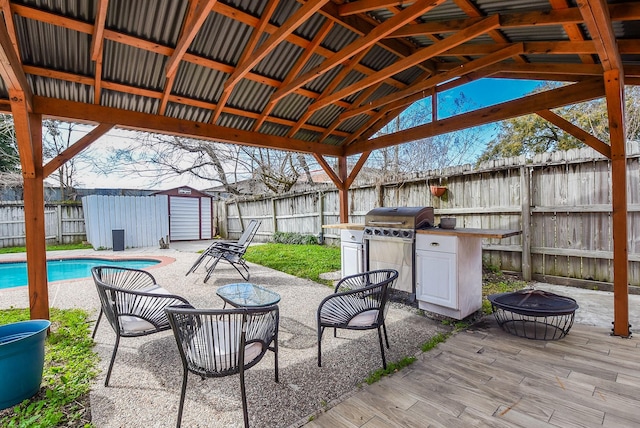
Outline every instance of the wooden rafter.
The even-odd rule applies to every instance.
[[[438,43],[422,49],[414,54],[398,61],[388,67],[362,79],[357,83],[346,87],[328,96],[319,98],[316,102],[309,106],[309,111],[315,111],[365,88],[382,81],[387,78],[404,70],[433,57],[451,48],[479,36],[494,28],[499,27],[499,16],[496,15],[486,18],[482,21],[445,39]]]
[[[308,48],[302,53],[280,86],[285,86],[290,82],[298,75],[305,65],[314,54],[315,50],[329,33],[334,25],[332,21],[326,20],[322,27],[315,36]],[[274,101],[270,101],[263,111],[261,116],[254,125],[253,130],[258,131],[273,109],[276,105],[278,103]]]
[[[31,105],[32,93],[25,74],[21,66],[21,62],[18,57],[4,21],[0,25],[0,76],[3,80],[11,98],[17,97],[22,98],[25,103],[28,110],[31,110]]]
[[[563,27],[568,36],[570,40],[575,41],[584,41],[585,38],[578,24],[564,24]],[[553,9],[568,9],[570,6],[567,0],[550,0],[550,3]],[[585,54],[580,54],[581,62],[588,63],[595,63],[594,59],[591,55]]]
[[[568,121],[550,110],[537,111],[536,114],[573,136],[608,158],[611,158],[611,148],[609,145]]]
[[[560,107],[581,102],[600,97],[604,95],[604,87],[602,79],[593,79],[540,93],[531,95],[515,100],[480,109],[409,129],[367,140],[361,139],[349,146],[344,154],[349,155],[390,146],[472,127],[520,116],[531,112]]]
[[[584,23],[584,19],[578,7],[566,9],[559,9],[542,12],[501,13],[501,29],[544,26],[571,25]],[[478,22],[484,18],[475,16],[474,18],[440,21],[435,21],[402,27],[389,35],[388,38],[397,38],[422,35],[454,33]],[[640,19],[640,2],[609,4],[610,17],[612,21],[628,21]]]
[[[0,11],[2,11],[3,16],[9,37],[15,53],[20,61],[20,53],[18,45],[17,37],[15,28],[13,20],[13,14],[10,7],[9,0],[0,0]]]
[[[378,108],[396,101],[402,102],[392,108],[396,108],[410,104],[420,99],[427,97],[431,95],[430,89],[444,82],[478,70],[506,59],[523,53],[523,44],[514,44],[508,48],[504,49],[471,62],[465,63],[456,68],[436,75],[432,77],[417,83],[403,90],[393,93],[360,107],[353,108],[346,111],[339,116],[342,120],[359,115],[364,112]]]
[[[469,0],[453,0],[465,13],[471,17],[484,17],[485,15]],[[502,32],[498,29],[493,29],[488,32],[488,35],[497,43],[504,43],[509,41]],[[516,56],[515,58],[517,62],[525,63],[527,62],[524,58],[520,56]]]
[[[288,138],[228,128],[151,114],[130,111],[114,108],[43,97],[34,97],[34,111],[59,118],[100,123],[105,118],[118,127],[145,130],[202,139],[258,147],[262,147],[304,153],[319,153],[331,156],[342,156],[342,149],[338,147]]]
[[[237,66],[234,72],[231,76],[225,83],[225,88],[234,86],[241,78],[261,60],[265,57],[293,32],[297,28],[324,5],[328,0],[309,0],[289,17],[286,22],[265,41],[256,52],[250,53],[250,56]],[[263,27],[266,27],[266,22]]]
[[[358,1],[354,1],[340,5],[338,9],[340,16],[354,15],[355,14],[362,13],[379,9],[388,8],[392,6],[398,6],[409,3],[408,1],[388,0],[360,0]]]
[[[91,59],[96,62],[102,54],[103,37],[106,19],[109,0],[99,0],[97,3],[97,8],[95,22],[93,30],[91,46]]]
[[[237,66],[229,79],[225,82],[223,91],[219,99],[218,104],[211,117],[210,123],[216,123],[233,90],[236,85],[250,70],[261,58],[253,64],[251,62],[255,59],[252,55],[270,19],[278,4],[278,0],[270,0],[263,11],[260,21],[253,31],[249,41],[245,47]],[[269,46],[273,50],[277,45],[272,38],[276,37],[273,35],[265,44],[270,41]],[[265,56],[271,51],[266,48],[263,54]],[[279,38],[280,41],[288,34],[282,34]]]
[[[46,178],[57,169],[90,145],[114,127],[112,124],[102,123],[89,132],[79,140],[65,150],[43,166],[43,177]]]
[[[328,58],[319,65],[278,90],[272,95],[271,100],[276,101],[281,99],[291,92],[332,69],[354,55],[374,44],[405,24],[410,21],[436,6],[444,2],[444,0],[436,0],[428,5],[419,1],[413,5],[408,7],[400,13],[382,23],[369,33],[363,37],[358,39]]]
[[[613,29],[608,6],[605,0],[578,0],[577,4],[583,17],[592,39],[595,43],[596,51],[605,70],[623,70],[622,61],[617,47],[616,38]]]
[[[179,64],[191,43],[206,20],[216,0],[190,0],[198,3],[192,15],[188,13],[179,39],[173,53],[169,59],[166,66],[166,75],[169,76],[173,75],[176,71]]]

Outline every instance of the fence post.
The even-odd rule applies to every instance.
[[[62,211],[62,207],[60,203],[56,205],[57,227],[57,238],[58,244],[63,244],[63,226]]]
[[[531,206],[530,183],[530,167],[522,166],[520,169],[520,192],[522,211],[521,215],[522,229],[522,236],[521,240],[522,244],[522,276],[525,281],[530,281],[532,276],[531,257]]]
[[[275,197],[272,197],[271,200],[272,217],[273,231],[274,235],[278,230],[277,223],[276,203]]]
[[[317,233],[318,238],[318,242],[319,244],[323,244],[324,236],[323,237],[323,233],[324,215],[323,217],[324,209],[324,200],[322,192],[318,192],[317,204],[318,206],[318,235]]]

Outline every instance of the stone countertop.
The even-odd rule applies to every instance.
[[[483,238],[495,238],[500,239],[518,235],[519,235],[523,232],[519,230],[495,229],[463,228],[447,229],[437,228],[429,228],[425,229],[420,229],[415,232],[421,234],[447,235],[452,236],[459,236]]]
[[[338,224],[333,224],[323,225],[322,228],[327,229],[339,229],[360,230],[364,230],[364,224],[350,223],[342,223]]]

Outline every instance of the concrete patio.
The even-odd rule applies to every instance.
[[[640,421],[629,416],[640,395],[640,364],[636,364],[637,340],[608,336],[613,310],[612,293],[536,284],[536,288],[545,289],[576,298],[581,307],[576,314],[576,325],[567,338],[557,342],[531,341],[510,336],[499,329],[491,316],[469,331],[457,334],[426,355],[418,347],[439,331],[449,331],[441,323],[418,314],[416,310],[395,303],[389,312],[387,322],[391,347],[388,352],[389,362],[416,354],[419,361],[395,375],[370,386],[360,385],[369,373],[381,367],[376,333],[340,332],[337,339],[326,333],[323,342],[323,368],[316,367],[315,311],[321,299],[332,291],[328,287],[252,264],[251,280],[280,293],[280,383],[273,382],[273,357],[269,352],[263,361],[246,373],[250,423],[253,427],[342,426],[348,427],[373,426],[637,426]],[[166,427],[175,425],[182,371],[172,332],[121,341],[109,388],[102,385],[115,337],[109,325],[102,323],[95,338],[101,371],[91,391],[92,422],[99,427]],[[185,297],[197,307],[222,307],[222,301],[214,294],[218,285],[243,281],[232,267],[220,264],[211,280],[204,284],[202,269],[189,276],[183,276],[207,242],[172,244],[170,249],[129,249],[123,252],[80,250],[51,253],[48,257],[162,257],[166,262],[150,270],[164,287]],[[197,427],[240,426],[242,422],[239,386],[237,377],[204,380],[190,376],[182,426]],[[49,287],[51,306],[62,308],[82,307],[97,315],[98,301],[92,279],[52,282]],[[0,308],[28,306],[27,287],[0,291]],[[632,326],[638,325],[639,296],[630,296]],[[25,254],[3,255],[0,260],[20,260]],[[596,409],[586,419],[582,407]],[[558,409],[552,406],[553,401],[564,403]],[[540,401],[548,390],[551,398]]]

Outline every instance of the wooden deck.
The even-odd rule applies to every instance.
[[[483,324],[455,335],[430,352],[421,355],[413,365],[375,384],[366,386],[304,427],[539,427],[640,427],[640,351],[638,338],[625,339],[610,336],[610,330],[575,324],[567,336],[559,341],[538,341],[519,338],[503,332],[490,316]]]

